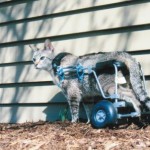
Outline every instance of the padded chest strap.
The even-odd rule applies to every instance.
[[[52,64],[53,69],[55,74],[56,74],[57,68],[59,65],[60,67],[61,61],[65,56],[70,55],[72,54],[65,52],[61,52],[63,53],[60,53],[53,59]]]

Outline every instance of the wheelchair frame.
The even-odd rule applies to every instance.
[[[100,94],[104,100],[108,101],[112,100],[115,101],[111,103],[114,105],[110,107],[114,107],[116,111],[116,115],[115,123],[117,119],[127,118],[131,117],[131,118],[135,117],[139,117],[144,114],[149,115],[150,113],[150,112],[142,112],[142,114],[140,114],[134,110],[133,112],[127,113],[119,113],[118,109],[127,107],[127,105],[125,101],[119,99],[118,88],[118,70],[126,67],[124,63],[118,61],[112,60],[111,61],[101,62],[95,65],[98,67],[95,68],[91,67],[92,66],[86,67],[84,67],[80,64],[79,64],[76,66],[72,66],[64,67],[58,66],[57,68],[57,72],[56,72],[58,77],[59,77],[60,82],[58,86],[61,86],[62,83],[65,78],[66,74],[72,72],[76,73],[77,77],[80,82],[84,82],[84,75],[88,75],[93,74],[99,89]],[[101,71],[102,70],[108,67],[109,68],[114,68],[115,74],[115,90],[114,94],[107,96],[105,94],[103,90],[101,85],[101,81],[99,81],[96,71],[96,68],[97,68]],[[141,67],[139,63],[140,69],[140,73],[142,78],[143,84],[145,90],[146,92],[145,79],[145,78]],[[107,115],[100,112],[101,113],[97,114],[99,118],[102,118],[102,116]],[[102,121],[98,120],[99,121],[101,122]],[[97,117],[96,115],[95,117]]]

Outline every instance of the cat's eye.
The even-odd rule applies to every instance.
[[[45,56],[43,56],[39,58],[41,59],[39,60],[44,60],[45,58]]]
[[[35,58],[32,59],[34,63],[36,60]]]

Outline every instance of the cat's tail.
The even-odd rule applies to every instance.
[[[129,59],[130,64],[128,65],[131,67],[128,67],[133,69],[129,69],[130,78],[130,82],[137,98],[139,99],[142,104],[144,104],[150,111],[150,96],[149,98],[145,88],[143,84],[143,82],[141,78],[141,69],[139,65],[136,61],[131,60],[131,63]]]
[[[150,97],[148,97],[144,100],[146,108],[148,108],[149,111],[150,109]]]
[[[113,52],[110,58],[115,58],[115,59],[125,63],[126,67],[128,68],[130,81],[131,87],[133,90],[136,97],[140,102],[144,106],[150,110],[150,97],[148,97],[148,95],[143,84],[143,82],[141,78],[141,69],[138,62],[129,54],[124,52],[115,52],[114,54]]]

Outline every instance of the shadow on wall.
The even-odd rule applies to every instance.
[[[43,112],[45,113],[46,117],[46,121],[60,121],[71,120],[71,118],[70,109],[65,97],[64,96],[61,92],[57,93],[49,102],[49,103],[45,110]],[[85,122],[87,121],[87,117],[84,109],[82,103],[80,103],[80,110],[79,117],[81,121],[85,121]],[[92,109],[91,104],[85,104],[89,106],[89,109]],[[62,102],[59,101],[61,100]],[[93,104],[92,105],[93,107]]]
[[[69,119],[70,121],[70,112],[68,108],[68,105],[66,99],[62,93],[60,92],[58,93],[48,102],[49,104],[43,112],[45,113],[46,117],[46,121],[56,121],[60,120],[59,121],[63,119],[62,117],[64,116],[65,119]],[[61,103],[60,101],[61,99]]]
[[[20,82],[20,78],[23,79],[22,83],[27,80],[28,77],[33,75],[28,73],[33,69],[33,68],[29,66],[27,70],[27,74],[23,77],[22,76],[26,62],[30,60],[24,60],[24,54],[26,53],[25,49],[25,45],[21,44],[18,42],[12,46],[18,46],[20,47],[20,49],[17,54],[17,58],[14,59],[16,60],[20,60],[20,62],[15,64],[14,63],[15,69],[15,73],[13,81],[16,83]],[[18,103],[22,97],[23,96],[25,96],[27,100],[29,95],[33,92],[33,88],[24,87],[25,84],[21,86],[18,84],[13,85],[2,87],[1,92],[2,90],[0,97],[2,102],[7,96],[4,96],[8,89],[12,90],[12,96],[10,102],[13,103]],[[28,34],[29,29],[28,24],[29,26],[30,21],[26,21],[26,22],[20,25],[18,30],[15,23],[10,25],[9,26],[1,39],[6,39],[5,36],[7,35],[13,37],[13,39],[18,40],[18,41],[26,39],[26,35]],[[97,49],[101,50],[102,49],[107,45],[107,38],[102,38],[101,44],[100,44],[96,37],[103,36],[102,33],[98,34],[92,34],[92,36],[89,32],[89,34],[84,34],[86,35],[81,38],[87,38],[88,40],[86,48],[86,53],[87,53],[96,45]],[[122,20],[120,26],[128,25],[132,25],[136,19],[136,12],[130,11],[125,7],[124,8],[118,15],[121,15]],[[31,32],[31,37],[36,38],[40,37],[43,33],[47,33],[53,29],[53,17],[50,21],[50,22],[45,25],[45,21],[50,18],[46,18],[48,19],[40,20],[40,24],[36,30],[37,31],[35,35],[33,37]],[[122,34],[121,33],[118,37],[118,41],[115,49],[117,50],[122,49],[127,49],[129,44],[131,35],[133,33],[129,32]],[[57,41],[58,40],[63,41],[64,39],[68,42],[71,42],[71,47],[72,53],[76,53],[76,48],[80,48],[81,44],[80,46],[76,40],[77,39],[81,37],[78,35],[73,37],[76,39],[70,41],[70,36],[64,35],[53,40]],[[53,105],[55,105],[53,109],[52,108],[48,106],[44,111],[47,117],[47,120],[51,120],[51,117],[56,119],[58,115],[61,108],[61,106],[56,104]],[[63,16],[64,17],[66,18],[61,22],[61,27],[60,25],[58,29],[56,25],[55,27],[57,31],[57,32],[55,36],[59,35],[73,16],[77,14],[73,14],[61,16],[60,17],[61,20]],[[97,11],[93,11],[90,15],[90,17],[86,23],[84,24],[88,24],[90,30],[97,30],[97,26],[94,22],[98,19],[94,16]],[[32,11],[34,2],[27,2],[26,5],[26,9],[24,9],[24,18],[28,18],[28,17]],[[7,82],[6,77],[4,72],[5,72],[8,66],[7,65],[1,66],[0,65],[1,73],[0,77],[1,76],[2,83],[3,85],[3,81]],[[60,4],[58,6],[58,2],[57,0],[57,5],[53,5],[52,9],[48,0],[44,10],[51,9],[51,12],[55,11]],[[102,20],[100,20],[100,24],[102,23],[107,24],[108,21],[111,24],[107,25],[110,29],[111,28],[113,27],[115,23],[113,19],[111,23],[108,19],[107,17]],[[16,107],[16,109],[10,112],[10,123],[17,115],[18,117],[18,110]],[[3,13],[4,17],[8,17],[11,20],[15,20],[15,19],[11,17],[11,14],[14,10],[13,6],[9,12]],[[61,97],[60,93],[58,93],[49,101],[51,102],[55,102]],[[74,31],[78,31],[78,26],[70,26],[71,29],[74,28]],[[7,59],[7,57],[2,50],[1,52],[0,50],[0,55],[3,53],[3,58]],[[79,23],[80,25],[80,17],[77,17],[77,20],[74,21]],[[129,16],[128,22],[125,22],[125,17]],[[39,72],[37,72],[35,76],[35,78],[38,76]],[[63,103],[63,107],[64,109],[67,105]],[[96,0],[93,0],[93,4],[90,5],[94,5],[95,1]],[[43,38],[42,40],[41,38],[40,42],[44,42]],[[31,31],[35,29],[33,27],[32,30],[30,28],[30,32]],[[49,92],[47,90],[47,94],[50,96]],[[4,47],[0,45],[0,49]],[[39,98],[40,96],[40,92],[38,96]],[[111,34],[111,30],[109,34],[107,35]],[[80,1],[77,2],[80,4]],[[65,10],[65,6],[64,4],[64,8]],[[11,50],[9,51],[13,53]],[[23,101],[24,103],[27,101]],[[8,45],[7,50],[9,47]]]

